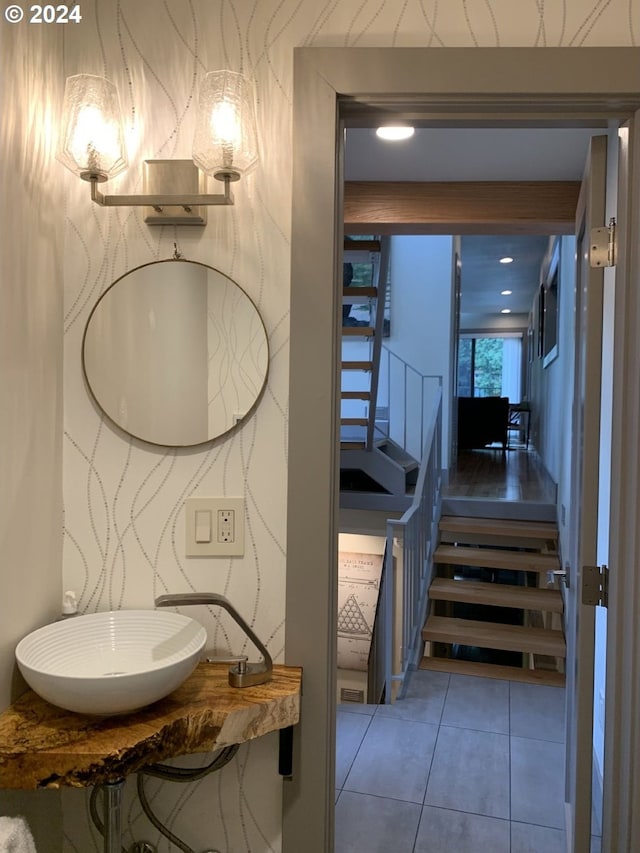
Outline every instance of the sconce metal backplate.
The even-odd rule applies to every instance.
[[[192,160],[145,160],[143,170],[143,191],[145,195],[206,194],[206,177],[197,167]],[[151,225],[205,225],[207,221],[207,206],[195,206],[188,208],[176,205],[168,205],[161,208],[144,207],[144,223]]]

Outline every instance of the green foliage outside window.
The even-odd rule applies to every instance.
[[[499,338],[461,338],[459,342],[458,357],[458,395],[463,396],[500,396],[502,391],[503,355],[503,340]]]

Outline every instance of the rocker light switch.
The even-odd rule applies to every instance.
[[[185,553],[187,557],[200,556],[242,556],[244,552],[244,499],[236,497],[191,497],[185,500]]]
[[[211,510],[195,510],[195,543],[207,543],[211,541]]]

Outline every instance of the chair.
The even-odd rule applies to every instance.
[[[504,453],[508,445],[509,401],[507,397],[458,397],[458,450],[485,448],[488,444],[500,443]]]
[[[519,441],[525,444],[527,450],[529,446],[531,410],[530,405],[526,400],[519,403],[509,404],[508,417],[508,434],[514,431],[518,433]]]

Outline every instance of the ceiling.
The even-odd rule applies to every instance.
[[[402,142],[386,142],[379,139],[372,128],[347,129],[345,149],[345,179],[351,181],[527,181],[539,180],[576,181],[581,179],[591,135],[604,131],[585,128],[418,128],[413,137]],[[540,270],[549,242],[548,237],[499,236],[466,236],[461,238],[461,328],[481,328],[515,320],[500,313],[503,308],[510,308],[513,315],[519,315],[516,325],[523,326],[522,315],[528,315],[540,281]],[[513,257],[513,264],[500,264],[499,259],[505,256]],[[512,290],[512,295],[502,296],[501,290]]]

